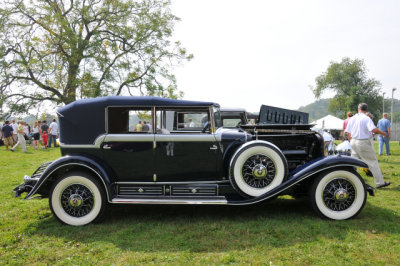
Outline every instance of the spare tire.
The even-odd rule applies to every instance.
[[[271,143],[258,141],[251,144],[249,143],[238,150],[233,157],[230,164],[230,181],[233,187],[237,190],[239,194],[245,197],[256,197],[261,195],[280,185],[286,177],[288,173],[288,166],[287,161],[282,152],[276,146]]]

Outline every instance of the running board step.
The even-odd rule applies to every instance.
[[[116,198],[112,199],[111,203],[118,204],[173,204],[171,205],[180,204],[191,204],[195,205],[197,204],[202,205],[200,204],[209,205],[224,205],[228,204],[227,200],[223,197],[219,197],[216,199],[200,199],[202,198],[194,199],[182,199],[184,198],[178,199],[170,198],[166,199],[136,198],[137,199],[129,198]]]

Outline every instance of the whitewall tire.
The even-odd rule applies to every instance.
[[[364,180],[360,177],[358,173],[353,170],[346,170],[336,170],[323,173],[315,180],[310,192],[311,203],[315,211],[322,217],[335,220],[342,220],[349,219],[357,215],[363,208],[365,204],[367,196]]]
[[[235,154],[231,161],[230,168],[230,181],[234,188],[244,197],[256,197],[261,195],[280,185],[286,177],[288,172],[288,167],[286,159],[281,151],[274,145],[266,143],[256,143],[247,146]]]
[[[49,202],[50,208],[55,217],[63,223],[75,226],[82,226],[94,222],[100,218],[105,208],[106,203],[106,199],[103,187],[99,183],[96,179],[85,173],[79,172],[71,172],[62,177],[53,184],[49,197]]]

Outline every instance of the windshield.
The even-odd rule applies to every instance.
[[[215,106],[213,110],[214,114],[215,128],[217,129],[221,127],[222,127],[221,117],[220,110],[220,109],[216,107]]]

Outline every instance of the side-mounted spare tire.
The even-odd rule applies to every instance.
[[[282,152],[276,146],[271,143],[258,141],[253,143],[248,143],[237,151],[231,159],[229,175],[232,186],[237,190],[239,194],[245,197],[256,197],[261,195],[280,185],[284,180],[288,173],[288,166],[287,161]]]

